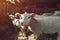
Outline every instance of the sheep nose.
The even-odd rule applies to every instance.
[[[23,25],[23,23],[20,24]]]

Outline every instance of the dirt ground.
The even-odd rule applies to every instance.
[[[18,40],[27,40],[27,36],[26,38],[24,32],[23,35],[20,31],[18,38]],[[29,36],[28,35],[28,40],[36,40],[34,34],[33,34]]]

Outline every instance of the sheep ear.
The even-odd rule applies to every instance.
[[[34,17],[35,15],[35,13],[32,13],[31,16]]]
[[[9,14],[9,18],[10,17],[14,15]]]
[[[27,12],[24,12],[24,14],[27,14]]]
[[[10,14],[9,17],[13,16],[15,15]]]
[[[15,16],[11,14],[9,15],[10,19],[12,19],[10,18]]]
[[[15,13],[15,16],[19,15],[20,17],[20,13]]]

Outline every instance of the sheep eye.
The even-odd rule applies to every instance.
[[[21,18],[22,20],[22,17]]]
[[[28,18],[30,18],[29,16]]]

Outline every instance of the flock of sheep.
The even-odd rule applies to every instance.
[[[42,15],[39,16],[60,16],[60,11],[56,11],[54,13],[44,13]],[[47,18],[47,17],[39,18],[42,19],[40,21],[42,20],[42,23],[43,21],[46,23],[46,20],[44,18],[48,19],[47,21],[49,20],[50,17]],[[30,16],[31,17],[29,13],[28,15],[25,14],[27,16],[26,18],[27,18],[26,20],[24,20],[26,23],[24,25],[27,23],[28,24],[27,22],[29,22],[31,19],[29,19],[29,21],[27,21],[28,19],[27,17],[29,17]],[[48,25],[50,25],[50,22],[47,22],[47,23],[49,23],[49,24],[45,25],[46,26],[48,27]],[[58,18],[56,17],[56,19],[60,19],[60,17],[59,17]],[[53,17],[55,19],[55,17]],[[53,19],[52,20],[54,22]],[[54,24],[53,26],[55,26]],[[57,20],[54,20],[57,21]],[[43,25],[42,28],[44,25]],[[51,17],[51,18],[53,18]],[[37,32],[37,30],[36,31]],[[38,35],[38,33],[37,34]],[[19,15],[18,15],[19,16]],[[29,16],[28,15],[29,15]],[[22,16],[21,17],[22,17]],[[25,17],[25,16],[24,17]],[[11,18],[12,19],[12,18]],[[21,20],[21,19],[20,20]],[[38,19],[37,19],[38,20]],[[23,20],[22,20],[23,21]],[[45,21],[44,21],[45,20]],[[50,20],[51,21],[51,20]],[[21,22],[21,21],[20,21]],[[15,24],[14,24],[15,25]],[[18,26],[18,25],[17,25]],[[40,25],[41,26],[41,25]],[[60,26],[60,25],[59,25]],[[36,26],[37,27],[37,26]],[[35,27],[34,27],[35,28]],[[40,28],[40,27],[39,27]],[[38,29],[38,28],[37,28]],[[40,29],[39,29],[40,30]],[[48,29],[49,30],[49,29]],[[34,31],[35,31],[35,30]]]

